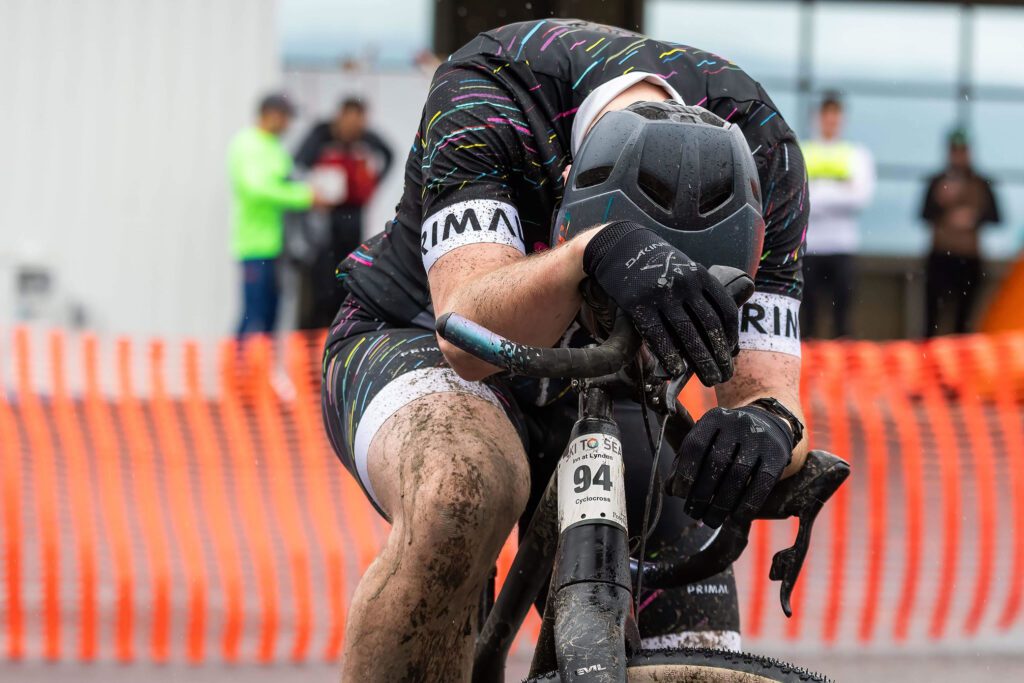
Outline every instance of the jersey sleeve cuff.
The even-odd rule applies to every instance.
[[[478,199],[459,202],[438,210],[424,221],[421,227],[420,251],[424,267],[427,273],[437,260],[454,249],[472,244],[481,243],[501,244],[515,248],[522,254],[526,253],[522,228],[516,207],[503,201]]]
[[[791,297],[774,293],[756,292],[740,309],[739,344],[740,349],[748,349],[778,352],[797,357],[801,356],[799,317],[800,301]]]

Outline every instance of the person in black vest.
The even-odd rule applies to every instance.
[[[296,165],[310,172],[310,182],[338,204],[329,212],[325,243],[321,244],[307,269],[302,286],[299,328],[318,329],[329,325],[344,298],[344,292],[336,281],[335,266],[360,245],[364,209],[369,203],[380,182],[392,164],[392,151],[382,138],[367,128],[367,107],[361,99],[346,98],[341,103],[333,119],[316,124],[306,136],[295,157]]]

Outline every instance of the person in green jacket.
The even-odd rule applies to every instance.
[[[283,212],[303,210],[322,205],[312,188],[307,184],[289,181],[293,161],[279,140],[287,129],[295,111],[285,95],[275,93],[266,96],[261,100],[256,124],[238,133],[231,142],[229,154],[229,171],[233,197],[233,252],[242,265],[244,308],[237,330],[239,336],[251,333],[269,333],[275,328],[279,295],[277,263],[283,247]]]

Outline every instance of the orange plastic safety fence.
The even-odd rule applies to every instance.
[[[110,553],[111,582],[114,587],[116,598],[111,618],[113,622],[114,658],[121,662],[133,661],[135,654],[134,640],[135,616],[135,568],[139,564],[135,557],[131,532],[128,524],[130,507],[122,471],[122,453],[109,400],[103,396],[100,387],[97,339],[87,335],[82,341],[82,351],[84,382],[84,401],[93,458],[96,464],[97,474],[95,484]]]
[[[846,350],[842,344],[826,346],[820,350],[824,405],[828,405],[827,420],[830,438],[824,446],[833,452],[843,454],[855,468],[859,464],[855,458],[850,440],[850,411],[849,404],[852,398],[846,392],[850,375],[844,354]],[[829,644],[835,643],[838,637],[839,622],[846,603],[846,561],[849,547],[848,528],[848,517],[850,486],[846,485],[837,492],[830,504],[830,510],[833,514],[829,538],[831,553],[831,563],[825,615],[822,626],[822,638]],[[812,446],[819,447],[812,436]]]
[[[886,497],[888,458],[882,414],[879,403],[868,401],[854,401],[851,406],[859,417],[865,439],[865,475],[867,486],[867,561],[858,631],[858,639],[862,642],[869,642],[873,637],[881,604],[875,597],[879,592],[886,549],[885,522],[887,518]],[[875,397],[883,384],[881,354],[877,346],[870,344],[859,344],[854,348],[860,365],[857,377],[860,387],[858,394]]]
[[[238,383],[238,345],[232,340],[221,345],[222,383],[222,397],[220,412],[224,427],[234,488],[233,492],[240,516],[239,524],[253,565],[261,609],[260,632],[255,656],[259,662],[269,662],[274,659],[280,608],[278,587],[279,576],[270,539],[271,522],[259,475],[262,469],[249,426]]]
[[[58,433],[62,435],[62,444],[67,466],[68,503],[76,510],[89,511],[77,518],[76,530],[77,563],[80,574],[80,624],[78,656],[82,661],[92,661],[98,654],[97,571],[96,540],[96,525],[92,514],[94,493],[89,485],[89,462],[75,404],[72,400],[67,386],[65,360],[65,339],[63,334],[55,331],[50,337],[51,384],[53,391],[53,410]]]
[[[996,411],[1008,463],[1011,500],[1010,517],[1013,529],[1012,548],[1012,566],[1008,581],[1010,585],[1005,604],[999,619],[1000,628],[1008,630],[1018,617],[1024,592],[1024,434],[1021,427],[1020,415],[1014,400],[1014,387],[1007,381],[996,387]],[[1010,366],[1011,377],[1018,377],[1024,368],[1024,338],[1007,336],[997,340],[993,351],[996,356],[1005,360]]]
[[[172,534],[183,562],[194,570],[186,579],[186,607],[187,613],[186,638],[186,655],[189,662],[199,663],[204,659],[206,607],[209,579],[207,565],[198,532],[200,520],[189,469],[189,463],[178,414],[168,393],[165,377],[165,344],[158,340],[149,345],[151,406],[157,442],[165,456],[165,490],[168,507],[174,512],[169,517]]]
[[[2,481],[2,496],[4,539],[3,549],[4,559],[4,589],[6,644],[5,653],[10,660],[20,660],[25,654],[24,614],[22,581],[23,577],[23,517],[20,497],[23,485],[22,466],[22,442],[16,418],[0,375],[0,477]]]
[[[916,603],[922,554],[922,542],[924,519],[922,444],[920,432],[916,422],[911,401],[903,392],[890,392],[886,395],[889,410],[896,433],[896,447],[901,456],[904,487],[904,517],[906,526],[904,554],[904,566],[893,634],[897,642],[903,642],[908,638],[911,618]],[[911,377],[918,377],[916,345],[891,345],[882,369],[897,383],[906,385]]]
[[[216,559],[215,564],[219,573],[223,598],[223,621],[221,643],[222,658],[227,662],[238,661],[244,614],[242,566],[238,540],[232,515],[222,453],[218,443],[213,416],[203,395],[199,367],[199,351],[195,342],[189,341],[184,348],[184,369],[185,381],[184,404],[187,428],[192,440],[194,463],[202,463],[198,506],[205,512],[204,520],[210,527],[210,533],[215,542],[209,545]]]
[[[320,422],[319,393],[321,334],[210,345],[189,341],[108,340],[21,328],[0,334],[0,650],[9,659],[248,661],[336,659],[341,655],[351,592],[387,538],[387,528],[330,450]],[[746,644],[799,641],[847,648],[971,639],[977,643],[1024,630],[1024,391],[1024,336],[950,338],[924,343],[819,342],[805,345],[801,390],[811,446],[835,451],[850,460],[855,474],[821,514],[788,622],[778,608],[777,585],[767,579],[773,553],[793,541],[796,522],[757,522],[737,569]],[[696,417],[715,405],[714,392],[692,383],[681,396]],[[533,612],[514,647],[528,647],[540,625]],[[515,544],[511,539],[498,560],[499,584],[511,565]]]
[[[976,498],[979,524],[977,529],[979,545],[971,604],[964,623],[965,632],[972,635],[978,631],[991,594],[996,548],[997,512],[995,506],[997,495],[995,460],[993,445],[983,406],[979,394],[970,387],[968,379],[961,375],[958,379],[966,438],[973,448],[972,462],[975,472],[975,482],[979,492]],[[980,367],[995,359],[973,344],[965,351],[974,356],[970,359]],[[945,345],[943,351],[948,353],[956,351]]]
[[[293,477],[293,469],[289,461],[288,446],[281,423],[282,415],[268,379],[272,370],[269,342],[267,338],[257,338],[248,347],[255,377],[255,414],[257,438],[262,442],[269,472],[267,479],[271,490],[270,502],[274,512],[271,516],[275,521],[291,572],[292,594],[289,603],[293,605],[294,623],[294,638],[289,657],[295,661],[305,660],[311,634],[311,596],[309,557],[310,542],[301,518],[297,497],[299,493]]]
[[[18,380],[17,385],[22,420],[28,435],[28,444],[33,456],[30,461],[33,468],[34,494],[37,512],[35,532],[39,541],[42,593],[42,654],[46,659],[55,660],[61,656],[61,603],[60,599],[61,545],[58,537],[60,529],[58,522],[59,513],[58,478],[55,450],[51,439],[41,398],[35,390],[31,377],[32,364],[28,330],[23,328],[15,331],[14,346]]]
[[[328,448],[320,422],[319,411],[315,410],[319,385],[313,382],[308,368],[308,350],[302,337],[293,336],[288,340],[285,354],[289,377],[296,389],[296,399],[291,407],[296,427],[298,452],[305,463],[320,461],[322,469],[308,466],[303,470],[309,474],[305,477],[303,489],[308,493],[314,531],[326,559],[327,600],[330,606],[330,618],[323,657],[328,660],[337,658],[341,653],[346,616],[346,583],[343,563],[345,552],[340,526],[332,518],[332,500],[337,499],[337,490],[331,487],[331,478],[325,470],[335,464],[323,456]]]
[[[169,527],[168,516],[179,513],[160,500],[158,462],[140,396],[137,391],[132,369],[133,347],[131,340],[119,338],[117,345],[118,414],[131,455],[128,461],[136,503],[135,507],[142,532],[143,545],[150,575],[151,599],[149,648],[151,658],[158,663],[170,659],[172,594],[174,590],[170,567],[172,552],[168,539]]]
[[[959,522],[962,504],[961,490],[962,484],[959,474],[961,453],[950,406],[942,395],[944,388],[940,383],[925,380],[921,382],[924,407],[939,456],[937,460],[940,482],[940,490],[936,500],[942,505],[941,524],[944,532],[941,538],[941,552],[934,557],[940,563],[940,572],[930,616],[928,632],[930,638],[937,639],[944,636],[952,605],[957,578],[961,531]],[[933,355],[929,360],[936,361]],[[933,372],[939,369],[934,367]]]

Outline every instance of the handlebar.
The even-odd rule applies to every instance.
[[[593,378],[616,373],[631,360],[639,348],[640,340],[630,320],[621,313],[617,316],[610,336],[598,346],[586,348],[550,348],[530,346],[511,341],[455,313],[448,312],[438,318],[435,329],[444,340],[480,359],[518,375],[543,378]],[[715,265],[708,272],[720,281],[737,303],[745,302],[753,292],[754,283],[743,271],[733,268]]]
[[[441,337],[455,346],[491,364],[522,376],[546,378],[595,378],[616,374],[630,362],[639,349],[641,340],[630,320],[620,312],[607,339],[599,345],[588,348],[543,348],[513,342],[455,313],[446,313],[438,318],[435,329]],[[782,519],[792,516],[799,517],[799,529],[794,544],[773,556],[770,579],[781,581],[780,595],[783,611],[791,616],[790,597],[808,551],[812,526],[820,509],[842,484],[850,473],[849,463],[825,451],[811,451],[803,468],[793,476],[778,483],[757,517],[761,519]],[[710,577],[725,569],[739,557],[747,545],[751,521],[740,522],[729,518],[707,545],[695,554],[684,558],[639,563],[633,559],[630,566],[633,573],[643,571],[644,585],[651,588],[674,588]],[[736,302],[741,305],[753,293],[754,283],[742,270],[713,265],[708,272],[720,281]],[[674,398],[693,372],[688,369],[681,375],[664,383],[664,405],[679,416],[686,416]]]
[[[519,375],[544,378],[587,378],[613,374],[623,367],[639,349],[640,339],[629,319],[620,313],[609,337],[600,345],[588,348],[543,348],[513,342],[455,313],[446,313],[437,320],[436,331],[443,338],[459,348],[489,363]]]

